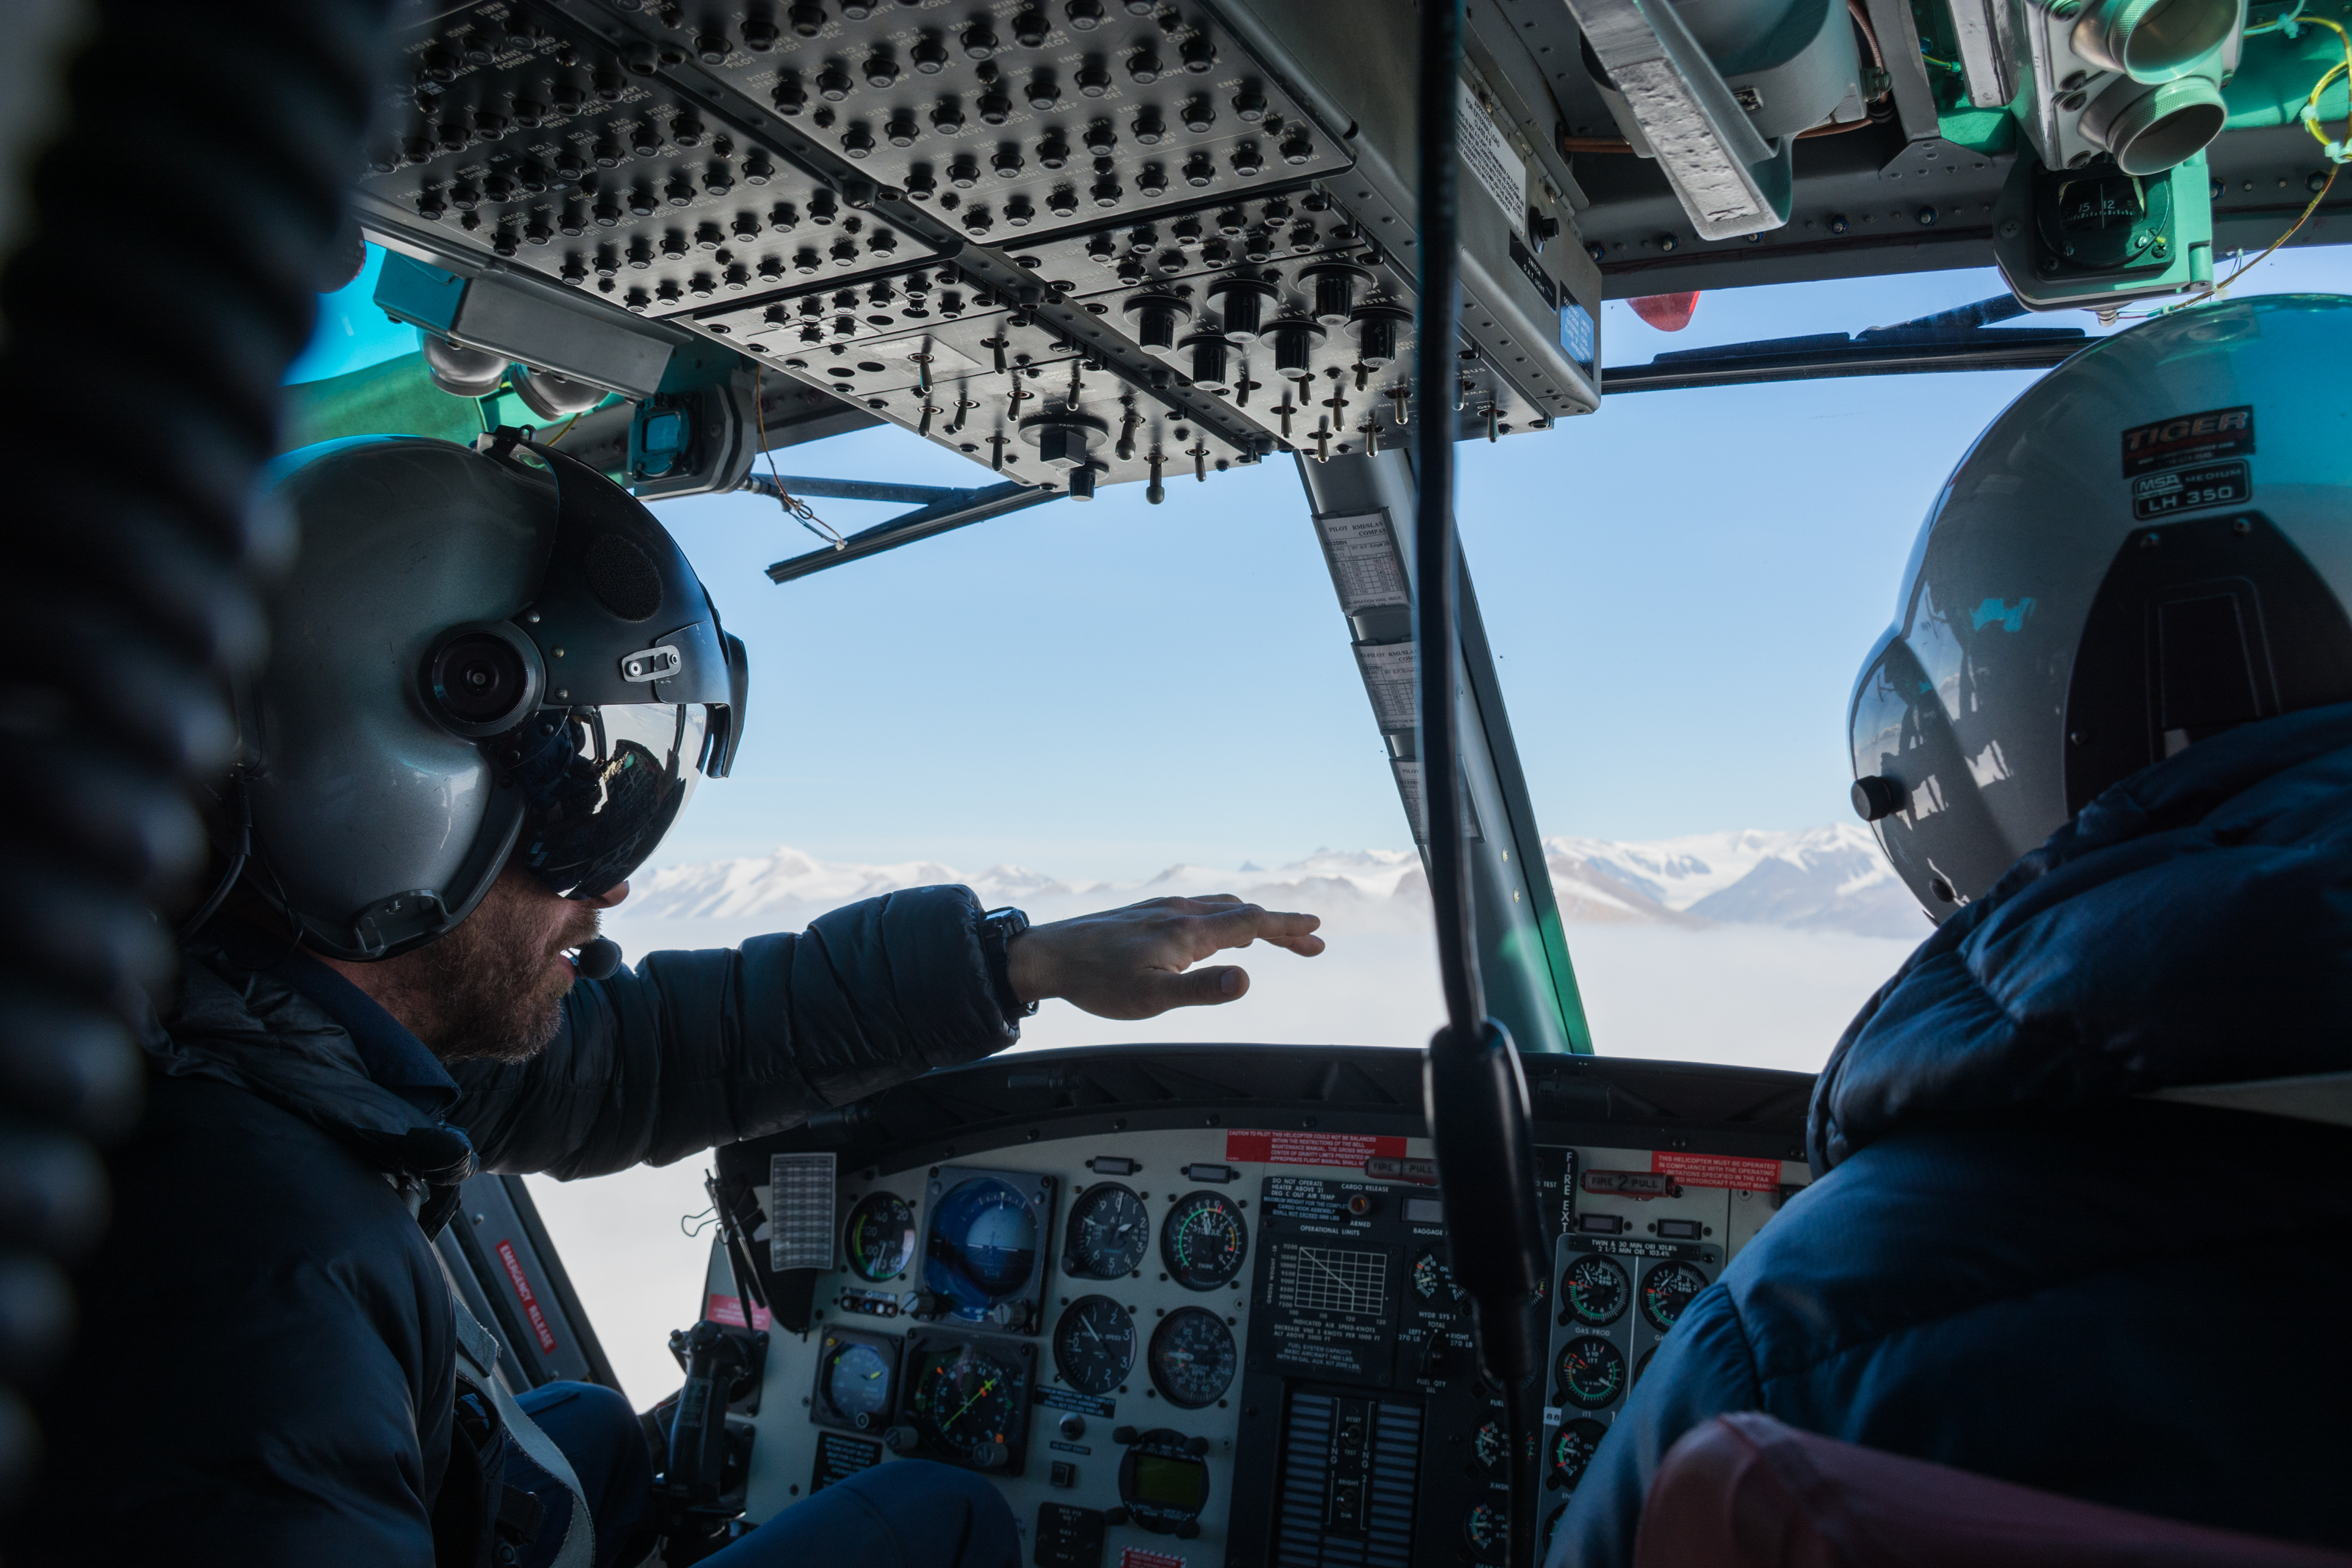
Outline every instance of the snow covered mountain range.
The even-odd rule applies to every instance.
[[[1640,843],[1556,837],[1544,841],[1562,917],[1572,923],[1701,927],[1721,924],[1760,925],[1917,940],[1928,928],[1915,902],[1882,858],[1869,831],[1856,823],[1796,831],[1730,831]],[[1014,865],[993,865],[974,875],[930,860],[884,864],[833,863],[784,846],[770,855],[667,868],[638,878],[625,911],[635,922],[656,919],[760,919],[794,925],[831,907],[903,887],[959,881],[972,885],[988,905],[1059,906],[1066,899],[1139,898],[1169,894],[1237,893],[1259,902],[1321,910],[1341,902],[1360,905],[1425,899],[1425,883],[1417,853],[1395,850],[1324,851],[1276,870],[1176,865],[1143,883],[1072,883]]]

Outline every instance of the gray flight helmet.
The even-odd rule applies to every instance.
[[[1974,900],[2102,791],[2202,738],[2248,722],[2352,698],[2352,408],[2342,369],[2352,358],[2352,298],[2297,294],[2203,306],[2167,314],[2094,344],[2038,382],[1997,418],[1958,465],[1931,507],[1906,564],[1895,622],[1866,658],[1848,706],[1854,806],[1930,917],[1939,922]]]
[[[500,434],[487,452],[422,437],[368,437],[320,444],[279,459],[268,485],[299,526],[300,553],[270,602],[271,653],[262,674],[239,696],[245,752],[237,778],[252,823],[247,883],[279,908],[312,949],[354,962],[386,958],[429,942],[466,918],[510,860],[563,897],[608,892],[652,853],[701,776],[724,777],[740,739],[749,664],[678,548],[642,504],[588,466]]]

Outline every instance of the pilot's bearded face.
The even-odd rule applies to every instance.
[[[472,1060],[514,1062],[529,1060],[546,1047],[561,1022],[561,1001],[577,977],[567,952],[594,936],[600,911],[593,905],[558,898],[524,872],[509,865],[477,909],[451,933],[415,952],[417,991],[412,1005],[419,1037],[445,1062]]]

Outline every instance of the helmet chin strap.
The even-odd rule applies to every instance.
[[[584,978],[602,981],[618,971],[623,963],[623,954],[619,945],[606,937],[598,936],[583,945],[577,951],[574,961],[579,973]]]

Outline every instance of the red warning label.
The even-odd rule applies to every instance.
[[[1653,1151],[1652,1172],[1671,1176],[1681,1185],[1769,1192],[1776,1191],[1781,1183],[1780,1163],[1776,1160],[1660,1151]]]
[[[1121,1550],[1120,1568],[1185,1568],[1186,1560],[1181,1556],[1129,1545]]]
[[[496,1248],[518,1296],[519,1301],[544,1351],[552,1352],[556,1345],[555,1338],[523,1270],[510,1239],[501,1239]]]
[[[1368,1159],[1383,1156],[1400,1158],[1405,1155],[1408,1139],[1393,1135],[1356,1135],[1286,1130],[1230,1130],[1226,1135],[1225,1157],[1228,1161],[1305,1166],[1361,1168]]]
[[[713,1293],[707,1296],[703,1317],[709,1321],[732,1326],[746,1326],[742,1302],[737,1295]],[[768,1310],[755,1304],[752,1309],[752,1320],[748,1326],[758,1331],[767,1331],[771,1326],[771,1315]]]

